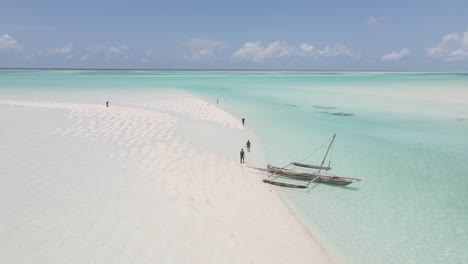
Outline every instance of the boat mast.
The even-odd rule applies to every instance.
[[[329,151],[335,139],[336,135],[335,133],[334,136],[333,136],[331,141],[329,145],[325,155],[321,164],[320,167],[323,167],[325,161]],[[318,172],[318,175],[322,169],[320,168]]]

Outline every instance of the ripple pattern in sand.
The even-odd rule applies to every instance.
[[[304,229],[287,211],[274,193],[265,188],[259,180],[245,172],[246,168],[226,156],[213,154],[195,147],[182,137],[175,134],[177,117],[155,111],[114,106],[109,108],[95,105],[34,102],[10,102],[15,105],[33,106],[30,111],[35,111],[36,107],[58,109],[47,118],[60,119],[59,125],[42,132],[40,137],[21,139],[14,143],[15,148],[29,150],[29,157],[12,155],[9,162],[17,165],[2,179],[9,184],[0,188],[0,262],[11,263],[299,263],[308,263],[315,249]],[[295,245],[291,248],[289,238],[294,239]],[[266,245],[276,251],[264,251]],[[258,222],[270,222],[265,227]]]
[[[154,99],[148,100],[135,100],[118,102],[120,104],[126,106],[132,106],[145,109],[153,110],[175,114],[181,117],[212,122],[225,127],[240,129],[244,129],[239,119],[226,112],[216,106],[194,97],[177,97],[175,98]]]

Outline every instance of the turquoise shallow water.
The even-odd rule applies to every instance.
[[[303,219],[313,233],[319,236],[326,248],[345,263],[468,263],[468,181],[468,73],[393,73],[285,72],[151,71],[0,71],[0,98],[29,98],[48,99],[73,94],[73,100],[79,100],[81,91],[95,91],[97,95],[108,93],[113,95],[121,91],[185,90],[213,102],[219,97],[221,107],[240,117],[246,117],[246,124],[253,128],[262,142],[268,162],[280,165],[303,159],[337,132],[337,139],[333,153],[332,167],[334,174],[361,178],[363,181],[344,188],[318,184],[308,192],[282,189],[285,198]],[[312,156],[311,161],[318,162],[324,153],[324,149]]]

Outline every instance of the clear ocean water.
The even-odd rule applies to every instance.
[[[332,159],[333,174],[361,178],[362,182],[343,187],[316,184],[309,191],[286,189],[280,189],[284,198],[329,251],[344,263],[425,263],[468,263],[468,73],[389,73],[355,72],[176,71],[49,71],[0,70],[0,99],[36,99],[58,100],[63,96],[78,101],[83,100],[82,93],[96,92],[95,101],[101,103],[107,100],[101,94],[114,96],[120,92],[187,91],[214,103],[219,97],[221,107],[237,116],[246,118],[246,125],[253,129],[262,142],[252,142],[253,146],[258,143],[262,145],[268,162],[281,166],[293,161],[301,160],[318,148],[336,132],[337,136]],[[321,149],[307,161],[319,162],[325,150]]]

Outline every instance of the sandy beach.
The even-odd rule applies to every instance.
[[[273,187],[262,183],[262,176],[249,169],[245,165],[264,166],[264,158],[252,130],[241,125],[240,120],[216,106],[192,96],[179,95],[160,99],[143,99],[112,102],[107,109],[104,104],[25,100],[0,100],[1,145],[0,156],[2,184],[0,190],[0,263],[333,263],[332,259],[283,202]],[[239,164],[239,152],[249,138],[253,143],[252,152],[247,153],[246,164]]]

